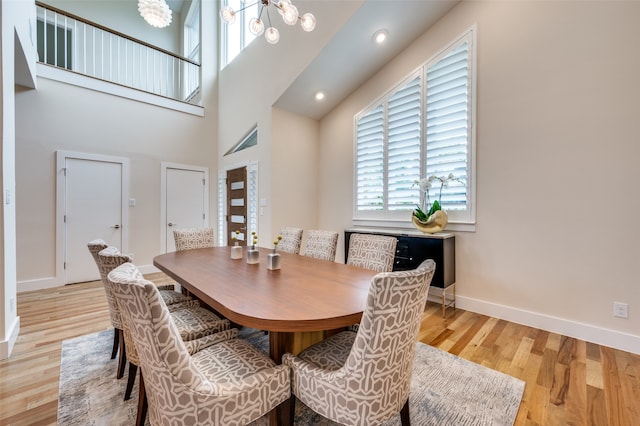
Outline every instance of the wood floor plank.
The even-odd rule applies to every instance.
[[[418,337],[421,341],[482,365],[510,374],[526,382],[523,399],[515,422],[515,426],[591,425],[600,426],[638,425],[640,402],[640,356],[498,319],[458,309],[449,311],[443,319],[440,304],[427,303]],[[0,425],[56,425],[61,344],[63,340],[111,328],[104,289],[99,281],[19,294],[17,304],[22,327],[10,360],[0,361]],[[158,284],[173,284],[172,280],[160,273],[146,276]]]

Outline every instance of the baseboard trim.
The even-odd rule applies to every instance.
[[[0,360],[8,359],[10,356],[14,346],[19,334],[20,326],[20,317],[16,317],[8,331],[7,335],[9,336],[8,339],[0,341]]]
[[[51,288],[63,286],[64,284],[59,281],[56,277],[50,277],[48,278],[44,278],[32,280],[28,280],[22,281],[17,282],[16,287],[17,293]]]
[[[640,355],[640,336],[587,324],[547,315],[471,298],[457,295],[456,300],[456,306],[464,310],[489,316],[575,338],[629,352]]]

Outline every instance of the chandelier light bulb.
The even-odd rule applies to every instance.
[[[276,28],[272,27],[269,27],[265,32],[265,38],[269,44],[274,44],[278,43],[280,36],[279,32]]]
[[[259,36],[263,34],[265,29],[262,21],[256,18],[252,18],[249,22],[249,31],[256,36]]]
[[[169,25],[172,20],[172,11],[164,0],[138,0],[138,9],[140,14],[150,26],[159,28],[163,28]]]
[[[316,20],[315,16],[311,13],[305,13],[301,18],[301,25],[303,30],[307,32],[309,32],[313,31],[316,25]]]
[[[297,23],[298,17],[299,16],[298,9],[293,5],[289,4],[288,6],[284,7],[284,10],[282,14],[283,19],[286,24],[290,25],[294,25]]]
[[[220,12],[221,19],[226,23],[228,24],[232,24],[235,22],[236,18],[236,14],[234,10],[229,6],[225,6]]]

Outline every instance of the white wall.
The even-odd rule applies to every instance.
[[[319,123],[315,120],[300,116],[277,108],[273,108],[272,139],[272,168],[271,172],[273,185],[271,191],[273,199],[281,201],[273,204],[271,209],[272,221],[272,233],[270,240],[265,241],[267,247],[284,226],[307,229],[316,229],[318,218],[317,209]]]
[[[0,6],[0,131],[1,138],[0,143],[2,201],[0,211],[0,236],[2,240],[0,247],[0,359],[6,359],[11,352],[19,331],[20,323],[17,313],[16,298],[16,191],[15,143],[16,139],[15,118],[15,102],[14,85],[19,81],[27,83],[33,88],[34,74],[34,67],[29,65],[35,61],[34,35],[31,31],[35,22],[35,9],[29,2],[1,1]],[[15,76],[15,68],[23,75]]]
[[[640,199],[636,196],[640,173],[636,122],[640,112],[639,57],[636,53],[639,33],[640,2],[487,2],[462,2],[321,121],[320,140],[319,227],[330,229],[343,229],[351,226],[353,188],[353,150],[353,116],[474,23],[478,26],[477,158],[477,231],[456,233],[456,290],[460,307],[640,353],[640,288],[635,263],[640,256],[640,226],[634,215],[640,207]],[[613,318],[613,301],[629,303],[629,319]]]

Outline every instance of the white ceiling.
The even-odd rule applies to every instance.
[[[290,86],[273,106],[314,119],[320,119],[423,33],[453,7],[460,0],[367,0],[325,48]],[[373,40],[373,33],[384,28],[388,33],[387,41],[382,45],[377,45]],[[314,96],[317,91],[322,91],[327,95],[323,101],[315,101]]]

